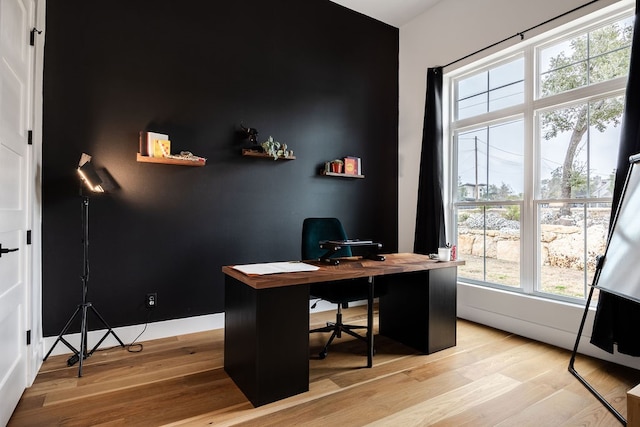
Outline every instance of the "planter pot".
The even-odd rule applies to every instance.
[[[342,173],[343,164],[337,163],[331,163],[331,172],[336,173]]]

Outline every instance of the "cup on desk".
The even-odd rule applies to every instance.
[[[438,260],[441,261],[450,261],[451,259],[451,248],[449,247],[440,247],[442,248],[438,248]]]

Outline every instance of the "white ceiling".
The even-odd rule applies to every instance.
[[[425,11],[441,0],[330,0],[336,3],[396,27],[400,27]]]

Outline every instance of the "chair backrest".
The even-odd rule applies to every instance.
[[[346,240],[348,237],[340,221],[336,218],[307,218],[303,221],[302,234],[301,256],[303,260],[307,260],[318,259],[327,252],[319,247],[319,242],[325,240]],[[338,257],[343,257],[352,256],[351,247],[346,247],[336,252],[333,256]]]

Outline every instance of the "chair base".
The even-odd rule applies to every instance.
[[[352,331],[356,329],[367,329],[366,326],[348,325],[342,324],[342,314],[339,310],[336,316],[336,322],[327,322],[327,326],[310,330],[310,333],[321,332],[332,332],[331,336],[323,348],[318,354],[320,359],[326,358],[328,352],[328,348],[335,338],[341,338],[343,332],[367,343],[367,337]]]

